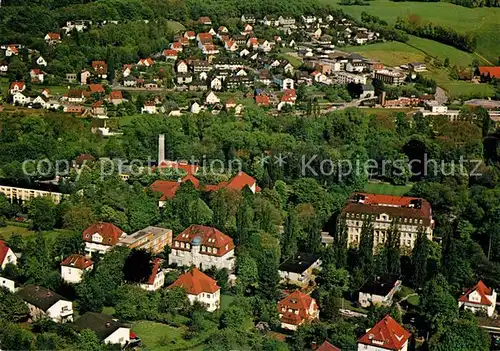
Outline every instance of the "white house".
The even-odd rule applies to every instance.
[[[89,258],[83,255],[73,254],[61,262],[61,276],[64,281],[68,283],[78,283],[82,280],[84,272],[93,270],[93,261]]]
[[[161,267],[162,260],[157,258],[153,260],[152,266],[152,270],[151,274],[146,282],[140,284],[139,286],[143,289],[149,291],[155,291],[163,287],[165,280],[165,276],[164,271]]]
[[[16,82],[12,82],[9,89],[9,93],[12,95],[13,95],[18,92],[22,92],[24,91],[26,87],[24,82],[18,81],[14,81]]]
[[[387,350],[400,351],[408,351],[408,341],[411,335],[411,334],[394,320],[390,315],[386,315],[383,319],[378,322],[375,326],[368,330],[362,337],[358,339],[357,346],[357,351],[383,351]]]
[[[458,300],[459,308],[463,306],[463,308],[471,311],[474,313],[481,311],[486,312],[489,317],[492,317],[495,311],[497,296],[497,294],[494,289],[488,287],[480,280],[475,286],[464,293]]]
[[[2,62],[0,62],[0,73],[4,73],[8,72],[8,63],[4,61]]]
[[[216,77],[215,78],[214,77],[210,83],[210,87],[212,90],[216,90],[218,91],[222,89],[222,80],[220,78]]]
[[[188,66],[185,61],[179,61],[177,64],[177,72],[180,73],[187,73],[188,71]]]
[[[156,105],[154,101],[149,101],[151,102],[145,102],[142,108],[141,109],[141,113],[156,114],[157,112],[157,110]]]
[[[294,284],[300,286],[307,286],[314,277],[314,270],[321,270],[321,263],[320,256],[312,253],[302,253],[302,252],[292,257],[287,259],[280,265],[278,269],[281,280],[282,283],[289,284]]]
[[[127,235],[124,231],[114,225],[110,223],[102,222],[97,222],[84,230],[82,236],[85,243],[85,252],[91,256],[93,252],[98,252],[100,254],[104,254],[119,242],[123,238]]]
[[[197,301],[205,305],[207,311],[212,312],[217,310],[220,305],[220,288],[214,279],[205,274],[195,267],[182,275],[172,284],[168,287],[171,289],[176,287],[184,289],[191,304]]]
[[[171,253],[169,256],[169,263],[181,266],[189,266],[193,265],[202,269],[207,269],[214,266],[218,269],[226,268],[230,271],[234,269],[235,264],[234,253],[234,244],[232,239],[215,228],[201,225],[191,225],[174,239]]]
[[[123,346],[127,345],[130,341],[130,335],[131,333],[130,328],[114,319],[110,316],[105,314],[92,312],[87,312],[75,320],[74,324],[81,330],[88,329],[94,331],[100,341],[105,344],[119,344]]]
[[[37,320],[44,316],[49,318],[56,322],[62,323],[63,322],[71,322],[73,319],[73,313],[72,302],[67,300],[60,295],[45,288],[34,285],[26,285],[16,293],[24,300],[28,307],[30,312],[30,315],[33,320]]]
[[[201,106],[196,102],[195,102],[191,105],[190,112],[192,112],[190,113],[197,114],[201,112]]]
[[[0,240],[0,266],[3,270],[7,264],[10,264],[17,265],[17,258],[14,253],[7,245],[5,242]]]
[[[30,101],[29,97],[26,97],[23,93],[19,92],[18,92],[14,94],[12,98],[13,98],[13,104],[16,105],[24,105]]]
[[[249,55],[250,53],[247,49],[243,49],[239,54],[240,57],[245,57]]]
[[[373,304],[374,305],[391,305],[394,294],[400,289],[402,281],[396,276],[385,275],[387,276],[379,276],[374,280],[370,280],[364,283],[364,285],[360,288],[358,297],[358,301],[362,307],[368,307]]]
[[[8,290],[12,293],[15,293],[16,291],[17,290],[15,285],[16,285],[15,281],[5,277],[0,276],[0,287],[4,288]]]
[[[9,45],[5,51],[5,56],[8,57],[15,55],[18,55],[19,53],[18,49],[13,45]]]
[[[211,93],[210,91],[206,97],[205,101],[207,104],[211,104],[220,103],[220,100],[215,93],[211,91]]]

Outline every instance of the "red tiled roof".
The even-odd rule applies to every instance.
[[[203,16],[199,18],[199,23],[211,23],[211,21],[209,17],[207,16]]]
[[[473,303],[474,304],[491,306],[492,302],[487,296],[488,295],[492,295],[492,289],[487,287],[484,283],[483,283],[481,279],[475,286],[464,293],[458,300],[461,302]],[[470,294],[475,291],[481,296],[481,300],[480,302],[474,301],[469,300],[469,298]]]
[[[158,258],[155,258],[153,261],[152,270],[151,275],[150,275],[146,284],[151,285],[153,285],[156,277],[161,268],[161,264],[162,260]]]
[[[163,51],[163,55],[166,56],[168,56],[177,57],[178,55],[177,51],[172,49],[166,49]]]
[[[9,250],[9,248],[6,244],[5,242],[0,240],[0,266],[2,265]]]
[[[91,93],[104,93],[105,91],[105,90],[102,84],[89,84],[89,88]]]
[[[112,100],[118,100],[123,99],[122,92],[118,90],[114,90],[116,91],[111,91],[109,95],[109,99]]]
[[[217,292],[220,288],[217,284],[215,280],[205,274],[195,267],[191,271],[187,272],[182,275],[172,284],[167,288],[179,287],[185,290],[187,294],[194,295],[198,295],[202,293],[213,293]]]
[[[97,101],[92,105],[93,108],[102,106],[103,105],[103,101],[101,100]]]
[[[10,86],[10,89],[15,89],[13,88],[17,86],[18,89],[23,89],[25,87],[25,83],[23,82],[15,81],[17,82],[12,82]]]
[[[106,73],[107,69],[107,65],[105,61],[92,61],[92,68],[99,73]]]
[[[251,187],[253,185],[257,186],[256,187],[255,191],[257,192],[261,190],[260,189],[256,184],[256,180],[252,177],[242,171],[241,171],[229,181],[225,187],[226,188],[228,188],[236,190],[242,190],[247,186]]]
[[[185,34],[185,36],[192,38],[196,36],[194,31],[186,31]]]
[[[13,45],[10,45],[9,47],[12,52],[17,53],[18,53],[18,49]]]
[[[315,303],[315,299],[304,293],[300,291],[295,291],[277,303],[277,312],[281,315],[280,320],[285,323],[290,324],[299,325],[305,320],[311,318],[309,311],[311,304]],[[292,309],[292,312],[289,312],[288,309]],[[294,313],[298,310],[298,314]]]
[[[206,40],[210,40],[211,42],[212,38],[212,34],[208,33],[200,33],[199,32],[198,37],[200,41]]]
[[[92,242],[92,235],[97,233],[103,237],[103,241],[99,244],[108,245],[112,246],[116,244],[119,240],[121,236],[124,232],[119,228],[111,223],[103,222],[99,222],[90,226],[83,231],[83,240],[88,242]]]
[[[127,69],[132,70],[133,66],[133,64],[124,64],[122,70],[123,71],[125,71]]]
[[[182,43],[179,42],[175,42],[171,44],[171,47],[174,48],[182,48]]]
[[[149,58],[141,59],[140,58],[139,63],[143,65],[153,65],[154,63],[154,62],[151,58],[147,57]]]
[[[48,35],[49,39],[54,40],[60,40],[60,34],[58,33],[52,32],[50,32],[46,35]]]
[[[167,199],[173,199],[175,196],[175,194],[180,187],[181,183],[189,181],[197,188],[199,185],[199,180],[195,178],[191,173],[187,175],[179,181],[181,182],[177,181],[157,180],[151,184],[150,188],[154,192],[158,192],[163,193],[159,200],[163,201]]]
[[[93,261],[83,255],[77,254],[72,254],[72,255],[68,257],[64,260],[61,262],[61,266],[65,266],[74,267],[83,270],[93,265]]]
[[[486,75],[484,76],[488,75],[492,78],[500,78],[500,66],[481,66],[480,65],[479,70],[481,76]]]
[[[338,348],[333,345],[327,341],[326,340],[315,350],[318,351],[340,351],[342,350]]]
[[[265,106],[269,106],[270,102],[270,100],[268,96],[264,95],[257,95],[255,98],[256,104]]]
[[[194,224],[190,226],[176,237],[174,239],[174,243],[177,242],[191,243],[195,238],[200,237],[200,245],[213,248],[217,248],[217,253],[204,251],[200,251],[201,254],[211,255],[220,257],[225,255],[228,252],[234,249],[234,242],[231,238],[215,228],[206,226]],[[174,246],[175,249],[189,251],[190,249]]]
[[[387,315],[358,340],[358,343],[364,344],[391,350],[400,350],[407,341],[411,334],[394,320],[393,318]]]
[[[180,169],[187,173],[188,174],[196,174],[199,168],[199,166],[197,165],[193,165],[182,162],[163,160],[158,166],[158,168],[162,169],[163,168],[169,168]],[[196,181],[199,183],[197,180]]]

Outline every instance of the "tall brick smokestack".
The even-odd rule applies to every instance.
[[[164,161],[165,161],[165,138],[164,134],[160,134],[158,140],[158,164],[159,164]]]

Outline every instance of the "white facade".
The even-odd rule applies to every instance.
[[[209,293],[205,292],[201,293],[198,295],[191,294],[187,294],[187,296],[191,304],[192,304],[196,301],[198,301],[202,303],[207,306],[206,307],[207,311],[211,312],[215,311],[219,308],[220,304],[220,289],[213,293]]]
[[[183,61],[182,61],[177,64],[177,72],[180,73],[186,73],[188,72],[188,68],[187,64]]]
[[[210,82],[210,85],[211,89],[216,90],[221,90],[222,88],[222,80],[216,77]]]
[[[43,315],[51,319],[55,322],[60,323],[65,322],[69,322],[73,321],[73,314],[72,301],[60,300],[53,305],[45,311],[29,303],[27,303],[30,313],[30,315],[33,320],[39,320]]]
[[[36,197],[43,196],[47,196],[51,198],[54,203],[58,204],[63,197],[62,193],[51,192],[40,190],[24,188],[20,188],[0,185],[0,193],[4,194],[8,198],[9,198],[11,202],[15,200],[28,201]]]
[[[3,261],[4,262],[0,262],[1,268],[4,269],[6,265],[10,263],[10,264],[17,265],[17,258],[14,253],[10,248],[8,248],[7,253]]]
[[[193,265],[201,269],[208,269],[214,266],[218,269],[226,268],[231,272],[234,268],[235,264],[234,249],[230,250],[224,256],[218,256],[202,253],[200,250],[201,246],[176,241],[172,248],[172,252],[169,256],[169,264],[176,264],[179,266],[189,266]],[[189,248],[191,251],[176,249],[176,247],[185,248]],[[213,248],[207,247],[210,251]]]
[[[207,95],[206,99],[206,103],[209,104],[221,103],[220,102],[220,100],[215,93],[211,92]]]
[[[93,265],[85,269],[80,269],[80,268],[62,265],[61,268],[61,276],[62,278],[65,282],[73,284],[80,283],[83,277],[84,272],[86,271],[90,271],[93,269]]]
[[[497,294],[495,290],[492,290],[492,295],[486,295],[489,301],[492,302],[489,306],[487,305],[480,304],[481,300],[481,295],[476,291],[471,292],[468,296],[468,300],[472,302],[463,302],[459,301],[459,308],[463,306],[465,310],[469,310],[474,313],[477,313],[481,311],[487,313],[488,317],[492,317],[495,311],[496,304],[497,298]]]
[[[15,281],[12,280],[7,278],[3,277],[0,276],[0,287],[6,288],[8,290],[12,293],[14,293],[16,290],[15,285]]]
[[[365,84],[367,83],[367,79],[365,76],[353,74],[345,72],[337,72],[335,75],[335,79],[338,83],[343,84],[353,83],[360,84]]]
[[[163,287],[165,280],[165,275],[164,270],[160,270],[155,276],[155,278],[153,284],[148,284],[146,283],[138,285],[143,289],[147,291],[155,291]]]
[[[42,57],[41,56],[37,58],[36,62],[38,66],[47,66],[47,64],[46,60]]]
[[[102,343],[109,344],[119,344],[123,346],[129,342],[130,340],[130,328],[122,327],[121,327],[102,341],[104,342]]]
[[[391,350],[393,349],[388,349],[381,347],[373,345],[367,345],[359,343],[358,342],[358,346],[357,350],[360,351],[384,351]],[[408,349],[408,341],[406,341],[402,348],[398,349],[398,351],[407,351]],[[374,341],[374,345],[376,342],[377,341]]]

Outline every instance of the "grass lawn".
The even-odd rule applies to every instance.
[[[387,183],[372,182],[368,182],[365,186],[363,190],[368,193],[401,196],[405,194],[411,190],[412,186],[413,185],[398,186]]]
[[[367,310],[357,306],[352,302],[342,297],[343,303],[341,301],[341,308],[346,309],[347,309],[360,313],[367,314],[368,312]]]
[[[401,286],[400,290],[397,293],[397,295],[398,301],[402,299],[406,298],[406,301],[411,305],[416,306],[419,304],[420,300],[419,296],[415,294],[415,290],[409,287],[405,286]],[[408,297],[407,298],[408,295],[412,295]]]
[[[342,8],[346,13],[360,19],[362,11],[379,17],[394,25],[398,17],[406,17],[411,14],[417,15],[423,20],[429,21],[453,28],[458,31],[464,33],[473,33],[478,39],[477,52],[495,65],[500,55],[500,36],[498,36],[500,29],[500,8],[469,8],[456,5],[446,2],[395,2],[388,0],[376,0],[370,1],[370,6],[344,6],[338,5],[339,0],[321,0],[322,2],[330,4],[335,4]]]
[[[20,234],[22,236],[26,236],[31,235],[34,233],[31,231],[26,227],[16,226],[12,225],[8,225],[4,227],[0,227],[0,237],[2,237],[6,239],[13,234],[16,233]]]
[[[407,114],[416,110],[413,110],[409,108],[361,108],[361,109],[365,114],[370,115],[375,115],[381,117],[390,117],[390,116],[399,112],[403,112]]]
[[[290,54],[282,53],[277,56],[280,58],[288,60],[292,65],[293,66],[296,68],[302,65],[303,62],[302,59],[297,56]]]
[[[227,308],[234,300],[236,297],[232,295],[228,295],[222,294],[221,297],[221,307],[220,305],[221,310],[223,310]]]
[[[197,349],[197,345],[200,343],[201,339],[197,338],[190,340],[185,340],[182,338],[183,332],[183,328],[176,328],[160,323],[148,321],[137,321],[132,324],[132,330],[142,341],[142,349],[145,350],[164,351],[171,350],[192,350]]]
[[[177,32],[185,30],[185,29],[184,25],[176,21],[167,21],[168,25],[169,28],[175,32]]]
[[[424,73],[423,75],[436,81],[439,86],[446,90],[451,97],[454,98],[464,95],[467,96],[473,94],[478,94],[481,96],[492,96],[495,92],[493,88],[488,84],[478,84],[470,82],[455,80],[450,79],[446,70],[442,69],[437,69],[431,68],[429,71]]]

